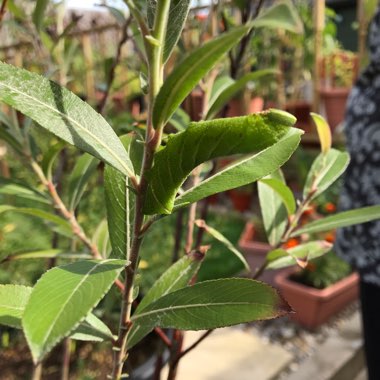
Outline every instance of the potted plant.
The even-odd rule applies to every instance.
[[[330,319],[334,315],[335,315],[351,302],[357,299],[359,290],[358,286],[359,278],[357,273],[353,272],[349,265],[331,251],[325,255],[311,262],[303,269],[293,270],[280,273],[276,275],[275,280],[276,285],[295,311],[295,313],[290,315],[291,318],[307,328],[314,329]]]
[[[341,50],[337,50],[323,58],[321,63],[322,67],[322,82],[319,90],[325,109],[326,114],[330,127],[334,130],[343,120],[346,106],[347,98],[358,72],[358,59],[357,55],[349,51]]]
[[[337,268],[349,268],[332,254],[319,262],[319,266],[310,261],[330,251],[334,239],[333,228],[334,224],[326,225],[326,221],[334,219],[336,215],[328,215],[335,211],[335,205],[327,199],[326,194],[335,194],[334,190],[327,191],[339,177],[348,163],[348,154],[331,148],[331,132],[327,123],[319,116],[312,113],[312,117],[316,124],[320,139],[322,152],[315,158],[307,176],[300,200],[296,201],[292,191],[286,186],[284,176],[278,172],[258,182],[258,191],[263,224],[268,244],[259,243],[255,242],[257,233],[260,229],[251,224],[247,224],[239,243],[248,260],[249,255],[256,255],[256,278],[267,275],[264,269],[278,270],[293,265],[306,270],[301,273],[314,273],[314,279],[319,274],[320,282],[329,281],[328,277],[323,279],[326,274],[333,278]],[[291,294],[287,298],[288,290],[284,290],[284,295],[296,312],[295,319],[303,322],[303,313],[308,309],[312,310],[312,316],[303,323],[307,326],[313,327],[312,323],[323,323],[334,311],[322,312],[316,311],[315,307],[304,305],[304,297]],[[330,290],[321,291],[328,294],[333,303],[341,307],[357,296],[357,289],[348,295],[330,296]],[[275,274],[274,283],[282,290],[282,285],[291,274],[300,278],[300,274],[294,275],[294,269]],[[352,288],[352,283],[357,277],[353,274],[350,280],[345,280],[337,286],[338,294],[342,294],[341,288],[345,283]],[[306,288],[302,284],[290,284],[288,288]],[[319,212],[329,216],[323,217]],[[315,297],[316,291],[311,290]],[[271,203],[270,209],[266,206]]]

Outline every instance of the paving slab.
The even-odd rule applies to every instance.
[[[359,312],[355,312],[353,316],[346,320],[336,330],[332,331],[328,338],[323,342],[309,358],[305,360],[295,372],[286,378],[286,380],[297,380],[316,379],[316,374],[318,374],[318,380],[353,380],[365,367],[360,316]]]
[[[232,327],[234,328],[225,328],[216,330],[197,347],[181,360],[178,373],[178,380],[271,380],[280,372],[290,364],[293,359],[293,355],[278,345],[271,344],[266,342],[259,337],[254,335],[251,331],[246,331],[240,328]],[[204,333],[202,332],[187,332],[185,336],[185,347],[187,347],[197,340]],[[165,378],[166,371],[162,378]]]

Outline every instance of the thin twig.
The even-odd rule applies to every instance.
[[[31,380],[41,380],[42,376],[42,362],[41,362],[37,364],[36,364],[33,369],[33,372]]]
[[[177,364],[180,359],[181,359],[190,352],[194,349],[215,330],[209,330],[205,332],[201,337],[185,350],[180,353],[175,360],[175,363],[173,364]]]
[[[119,42],[117,46],[116,54],[111,67],[108,74],[107,80],[106,89],[100,102],[98,106],[98,113],[103,114],[106,104],[110,94],[111,88],[115,78],[115,72],[117,67],[120,63],[121,56],[123,45],[127,42],[129,38],[128,31],[129,26],[132,20],[132,17],[129,17],[125,22],[122,29],[122,35]]]
[[[3,0],[0,8],[0,23],[1,23],[3,19],[6,12],[6,10],[7,0]]]
[[[161,328],[157,327],[154,330],[156,334],[160,337],[163,343],[169,348],[172,346],[172,343],[169,338]]]
[[[70,366],[71,346],[71,339],[69,338],[65,338],[63,342],[63,350],[62,363],[61,380],[68,380],[69,378]]]

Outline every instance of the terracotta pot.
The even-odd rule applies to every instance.
[[[263,98],[259,97],[255,97],[250,100],[250,101],[246,109],[241,99],[233,99],[229,102],[228,106],[227,117],[231,117],[242,116],[248,114],[256,113],[262,111],[264,106],[264,102]]]
[[[349,88],[320,88],[321,99],[323,100],[328,123],[333,131],[343,120],[345,115],[346,104],[347,100],[350,90]]]
[[[250,192],[244,192],[234,189],[229,191],[228,192],[229,198],[230,198],[234,208],[237,211],[243,212],[249,210],[250,208],[251,203],[252,199],[252,193]]]
[[[294,271],[285,271],[287,272],[278,273],[275,278],[275,284],[278,288],[285,299],[290,305],[294,309],[295,313],[290,315],[293,320],[310,329],[315,329],[341,310],[347,305],[358,298],[358,294],[359,290],[358,286],[359,280],[357,273],[354,273],[338,282],[324,289],[317,289],[292,281],[289,277]]]
[[[259,241],[257,239],[257,235],[254,224],[250,222],[247,222],[243,231],[240,237],[238,244],[254,274],[257,269],[261,267],[265,260],[267,254],[272,248],[268,243]],[[280,269],[276,270],[270,270],[264,271],[259,280],[273,285],[275,284],[275,275],[282,272],[287,271],[284,269]]]
[[[194,121],[199,121],[201,118],[202,113],[203,109],[203,104],[204,94],[202,90],[196,89],[191,92],[189,96],[185,99],[183,106],[185,110],[189,115],[191,120]]]
[[[304,130],[308,132],[312,130],[312,126],[310,114],[311,110],[311,103],[304,101],[296,101],[292,102],[286,103],[285,110],[293,115],[297,118],[296,127]]]

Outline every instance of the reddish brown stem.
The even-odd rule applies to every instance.
[[[3,0],[0,8],[0,23],[1,23],[3,19],[6,12],[6,10],[7,0]]]

